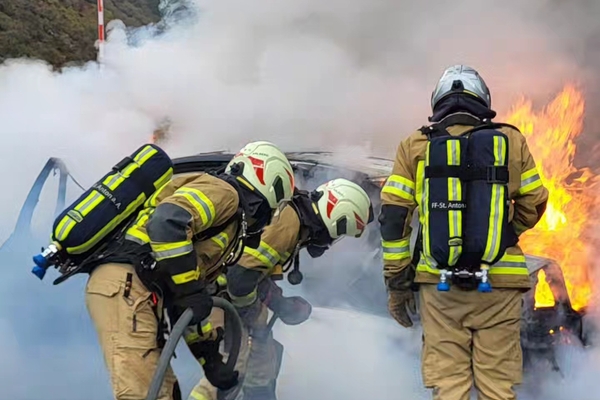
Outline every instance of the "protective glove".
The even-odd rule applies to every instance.
[[[291,297],[282,297],[278,299],[276,298],[271,301],[271,308],[279,317],[282,322],[287,325],[297,325],[303,323],[310,317],[312,310],[311,304],[303,298],[299,296],[295,296]]]
[[[297,325],[302,323],[310,317],[312,310],[310,303],[300,296],[286,297],[282,296],[282,290],[270,279],[264,279],[259,286],[259,291],[260,297],[264,304],[275,313],[276,313],[282,322],[287,325]]]
[[[220,327],[216,329],[216,338],[212,340],[199,341],[188,345],[194,357],[198,359],[202,366],[207,380],[214,386],[221,390],[228,390],[234,387],[238,384],[239,371],[230,370],[223,361],[223,357],[219,351],[219,346],[224,334],[223,329]]]
[[[177,320],[187,308],[191,308],[193,312],[193,317],[191,323],[188,325],[196,325],[201,324],[202,321],[209,317],[213,304],[212,298],[205,292],[198,292],[179,297],[173,298],[172,308],[174,316],[173,321]]]
[[[408,312],[416,314],[415,298],[413,294],[415,270],[412,265],[409,265],[393,277],[385,279],[388,295],[388,310],[391,316],[401,325],[408,328],[414,325]]]
[[[414,295],[413,290],[388,290],[388,310],[391,316],[401,325],[407,328],[413,326],[413,323],[408,312],[415,314],[416,310]]]

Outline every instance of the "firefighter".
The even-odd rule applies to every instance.
[[[415,313],[415,300],[411,289],[418,288],[423,337],[422,372],[425,386],[432,389],[435,400],[468,400],[473,384],[481,400],[506,400],[517,399],[513,387],[522,382],[522,352],[520,344],[520,323],[523,293],[531,287],[524,255],[517,243],[519,236],[536,225],[544,213],[548,196],[524,137],[516,127],[491,122],[496,114],[491,108],[490,92],[478,72],[468,66],[457,65],[446,69],[434,89],[431,100],[433,114],[429,119],[430,123],[400,142],[392,172],[381,191],[382,207],[380,217],[385,282],[387,287],[389,313],[404,327],[413,326],[409,311]],[[419,229],[413,258],[409,249],[412,214],[418,205]]]
[[[175,177],[151,196],[135,221],[127,230],[123,240],[111,244],[91,273],[86,289],[86,304],[96,329],[110,377],[114,398],[118,400],[145,400],[160,354],[163,321],[163,307],[173,324],[185,309],[192,308],[194,317],[190,325],[196,326],[197,338],[192,351],[201,362],[206,376],[215,386],[225,389],[236,385],[238,371],[227,371],[218,347],[223,333],[212,328],[208,320],[213,301],[206,289],[208,283],[216,279],[226,258],[236,247],[258,245],[263,227],[267,225],[279,203],[291,199],[294,186],[293,170],[285,155],[272,143],[261,141],[247,144],[228,164],[224,174],[193,173]],[[169,369],[159,396],[160,400],[173,400],[182,399],[174,373]]]
[[[336,241],[343,236],[361,237],[366,225],[374,218],[368,194],[358,185],[345,179],[334,179],[320,186],[313,193],[297,190],[291,202],[272,221],[265,229],[258,249],[246,248],[238,263],[227,270],[227,290],[229,298],[237,308],[250,336],[250,345],[242,349],[238,364],[243,380],[236,389],[225,393],[224,399],[234,399],[243,391],[243,400],[276,400],[275,387],[281,361],[283,346],[274,339],[267,321],[269,308],[286,325],[296,325],[302,323],[311,315],[311,305],[301,297],[283,297],[281,289],[275,284],[292,265],[294,269],[288,273],[288,280],[295,284],[299,283],[298,252],[305,247],[312,258],[319,257]],[[217,400],[217,389],[204,379],[194,389],[189,399],[202,400]]]

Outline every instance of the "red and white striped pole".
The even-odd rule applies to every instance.
[[[104,20],[104,11],[103,0],[97,0],[98,25],[98,63],[102,63],[104,56],[104,43],[105,39]]]

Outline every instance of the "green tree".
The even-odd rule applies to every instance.
[[[93,45],[97,39],[97,13],[95,0],[0,0],[0,62],[10,58],[28,57],[45,60],[54,66],[59,67],[69,63],[79,63],[96,59],[96,50]],[[158,0],[105,0],[105,24],[114,19],[119,19],[129,26],[138,26],[158,21]]]

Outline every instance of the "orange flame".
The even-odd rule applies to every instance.
[[[572,85],[567,85],[544,109],[538,112],[533,110],[531,101],[523,98],[514,105],[505,121],[518,127],[525,136],[543,182],[549,192],[549,199],[544,216],[535,228],[522,235],[520,243],[525,252],[554,259],[561,267],[572,307],[576,310],[581,310],[589,303],[592,293],[589,270],[593,257],[593,245],[584,239],[585,234],[592,226],[591,215],[597,200],[590,189],[599,182],[599,177],[587,168],[576,168],[573,164],[576,148],[574,140],[582,133],[585,104],[582,92]],[[540,304],[544,299],[542,292],[544,285],[540,285],[536,291],[536,304],[539,290]]]
[[[555,299],[552,291],[549,284],[546,279],[546,275],[544,270],[540,269],[537,276],[538,281],[535,290],[535,308],[550,308],[555,306]]]

